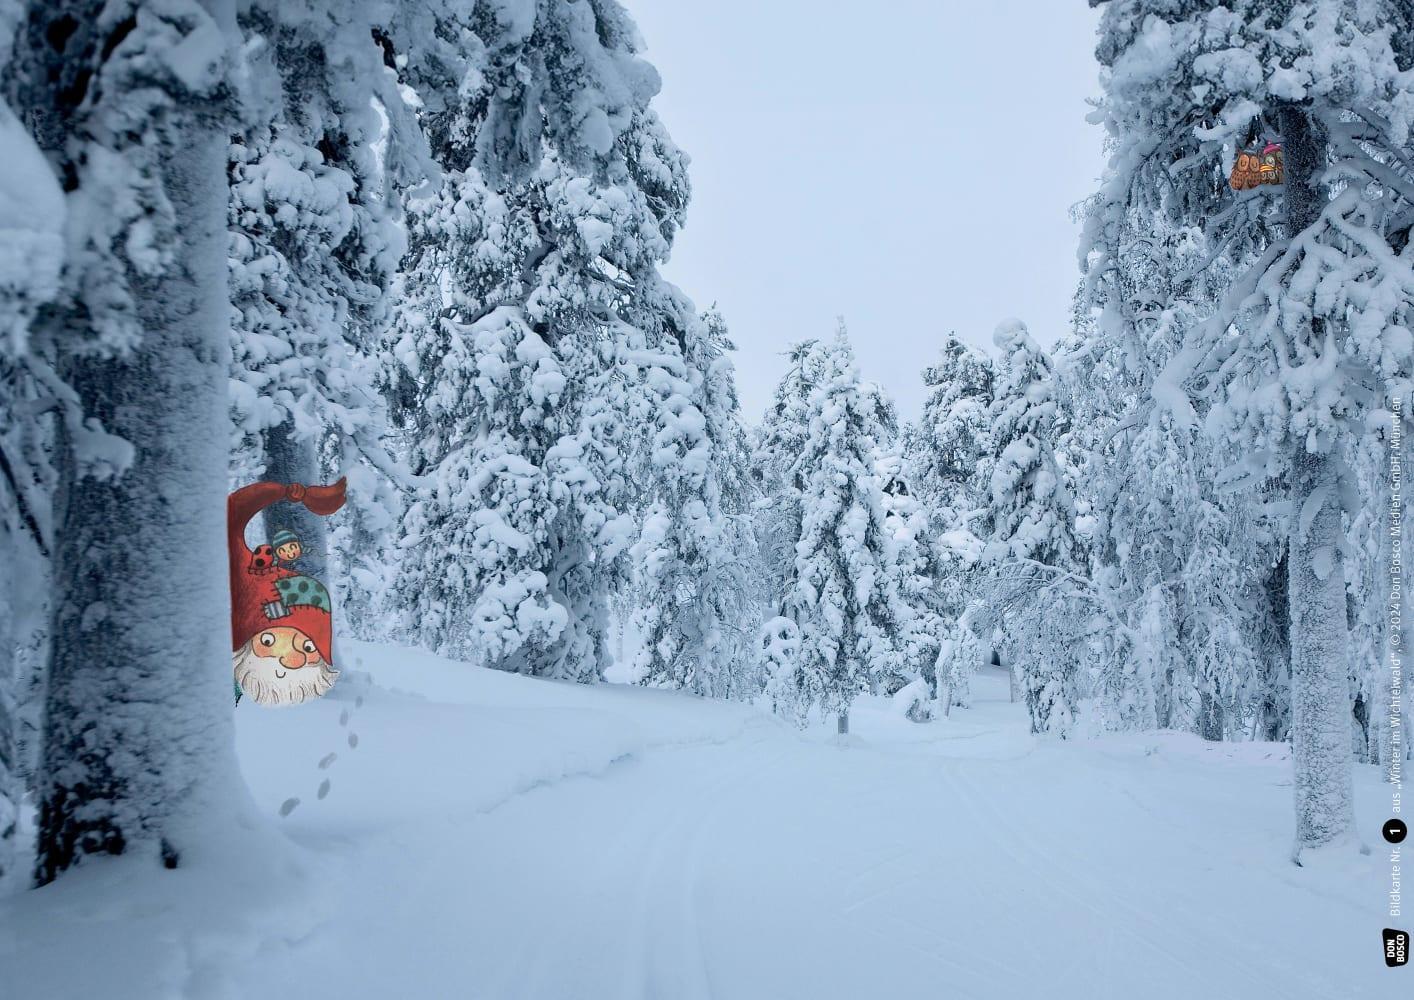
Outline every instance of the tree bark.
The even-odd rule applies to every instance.
[[[1292,640],[1292,737],[1297,828],[1296,849],[1327,844],[1354,830],[1349,675],[1349,636],[1347,631],[1343,570],[1339,547],[1341,540],[1341,513],[1336,492],[1336,467],[1331,457],[1302,453],[1297,458],[1293,478],[1294,497],[1289,566]],[[1301,511],[1317,489],[1329,491],[1306,531],[1301,530]]]
[[[126,268],[143,337],[123,358],[68,353],[59,363],[89,416],[134,446],[132,464],[118,477],[100,480],[82,476],[70,437],[62,439],[55,513],[51,663],[46,703],[36,880],[42,885],[92,854],[142,853],[175,868],[184,850],[201,841],[196,830],[229,816],[242,790],[233,747],[225,560],[225,530],[228,339],[226,158],[229,129],[228,106],[222,96],[194,95],[175,85],[152,137],[164,143],[155,170],[173,211],[173,259],[157,274]],[[94,332],[88,314],[75,308],[64,315],[63,343],[92,342]],[[207,0],[204,6],[225,32],[233,30],[234,12],[227,2]],[[84,106],[63,108],[82,143]],[[81,3],[67,9],[82,16],[94,13]],[[123,94],[107,94],[103,101],[123,101]]]
[[[1225,715],[1223,706],[1220,700],[1208,691],[1201,691],[1200,696],[1200,735],[1203,740],[1214,742],[1219,742],[1223,740],[1225,735]]]
[[[1288,561],[1292,670],[1292,735],[1296,821],[1295,857],[1304,848],[1328,844],[1350,833],[1354,828],[1349,676],[1349,645],[1343,568],[1340,547],[1342,531],[1337,459],[1330,454],[1309,451],[1304,440],[1297,444],[1290,483],[1291,529]],[[1320,179],[1326,160],[1325,139],[1304,105],[1286,104],[1276,110],[1283,141],[1287,238],[1293,238],[1316,223],[1328,200]],[[1323,323],[1312,319],[1306,342],[1318,345],[1324,336]],[[1319,503],[1314,515],[1307,507]]]
[[[326,478],[321,471],[314,439],[296,435],[289,419],[264,433],[265,467],[263,475],[266,480],[284,484],[321,484]],[[329,572],[329,545],[325,519],[313,513],[301,503],[282,502],[266,509],[263,515],[263,526],[269,541],[280,528],[288,528],[298,536],[304,553],[298,567],[332,588]]]
[[[6,883],[18,851],[18,822],[23,790],[19,776],[18,731],[17,703],[18,699],[16,651],[18,646],[11,609],[16,605],[9,592],[14,582],[7,576],[0,580],[0,598],[6,611],[0,615],[0,887]],[[10,555],[19,542],[7,536],[9,525],[0,524],[0,538],[5,544],[0,549]]]

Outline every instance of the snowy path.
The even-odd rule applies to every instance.
[[[919,729],[876,712],[856,714],[857,744],[841,749],[822,736],[801,737],[765,718],[750,719],[726,741],[660,747],[621,759],[598,774],[547,784],[466,820],[399,832],[389,845],[368,848],[368,872],[339,896],[340,927],[268,966],[256,983],[298,983],[312,995],[525,998],[742,998],[1017,997],[1032,995],[1091,997],[1342,997],[1364,968],[1371,990],[1394,985],[1372,949],[1378,894],[1344,890],[1334,898],[1315,899],[1285,855],[1290,793],[1284,764],[1254,755],[1223,767],[1199,743],[1172,737],[1173,751],[1145,754],[1160,738],[1088,748],[1033,746],[1017,706],[984,701],[955,721]],[[348,948],[350,927],[373,948]]]
[[[974,763],[836,749],[759,733],[728,746],[673,749],[617,766],[603,777],[572,781],[523,796],[462,830],[445,829],[434,854],[410,850],[403,865],[341,899],[353,926],[370,931],[377,948],[348,953],[337,935],[323,943],[345,987],[327,996],[441,996],[450,968],[469,995],[492,998],[923,997],[1022,997],[1049,983],[1060,997],[1348,997],[1333,975],[1322,984],[1294,971],[1293,934],[1322,949],[1332,928],[1282,927],[1278,900],[1261,901],[1204,862],[1202,845],[1188,844],[1178,871],[1073,817],[1058,839],[1043,836],[1044,819],[1006,808],[1005,770]],[[386,951],[420,956],[410,967],[389,968]],[[272,965],[272,986],[297,973]]]
[[[324,703],[307,714],[265,712],[241,717],[241,754],[259,806],[272,812],[292,790],[307,800],[283,823],[297,843],[322,850],[305,910],[260,925],[252,955],[194,975],[202,949],[192,945],[165,978],[108,996],[179,996],[601,1000],[972,998],[1394,998],[1402,970],[1386,970],[1378,956],[1381,864],[1353,852],[1298,870],[1285,860],[1290,817],[1289,766],[1274,746],[1213,747],[1170,733],[1066,745],[1034,744],[1001,685],[982,682],[982,700],[953,719],[918,727],[868,705],[856,712],[854,744],[839,748],[823,732],[801,735],[747,709],[608,685],[592,690],[453,669],[418,657],[401,675],[422,697],[373,692],[343,728],[336,717],[348,704]],[[284,761],[318,759],[347,727],[361,737],[327,772],[289,770]],[[1358,780],[1363,821],[1377,829],[1381,793],[1371,772]],[[333,791],[323,802],[290,786],[332,774]],[[386,686],[395,668],[385,651],[367,648],[375,678]],[[43,995],[81,995],[93,985],[71,970],[73,988]],[[182,948],[180,935],[170,934],[142,947]]]

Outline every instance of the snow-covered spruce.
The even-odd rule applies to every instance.
[[[791,475],[802,484],[802,533],[795,547],[794,578],[784,604],[802,632],[794,685],[798,706],[817,706],[823,714],[840,716],[842,730],[852,700],[858,693],[878,691],[884,678],[904,674],[907,652],[899,642],[913,614],[899,592],[893,568],[895,548],[887,526],[882,487],[876,469],[880,446],[889,436],[892,413],[875,385],[861,382],[843,327],[833,343],[824,348],[819,386],[810,394],[808,430]]]
[[[808,431],[810,395],[821,382],[827,349],[815,339],[793,343],[786,353],[787,369],[774,391],[772,401],[753,433],[752,476],[757,492],[754,520],[755,534],[760,555],[767,613],[783,613],[795,572],[795,546],[802,534],[804,483],[796,466]]]
[[[1215,740],[1287,732],[1285,639],[1274,623],[1269,592],[1282,551],[1281,536],[1248,492],[1221,489],[1220,478],[1235,455],[1208,439],[1196,425],[1178,422],[1153,399],[1169,390],[1159,379],[1187,335],[1210,311],[1228,269],[1206,267],[1212,244],[1197,226],[1176,227],[1147,205],[1148,177],[1115,172],[1088,207],[1079,336],[1056,360],[1061,388],[1072,412],[1072,443],[1079,456],[1079,493],[1087,500],[1093,561],[1091,574],[1108,625],[1090,644],[1104,726],[1115,729],[1183,728]],[[1209,400],[1194,400],[1194,406],[1206,411]]]
[[[920,677],[930,689],[934,687],[934,670],[948,610],[943,601],[944,591],[939,582],[945,571],[939,560],[935,523],[930,509],[915,496],[902,451],[902,436],[895,434],[892,441],[882,442],[875,466],[880,485],[886,530],[892,541],[892,553],[888,567],[893,587],[908,610],[897,640],[902,655],[881,679],[881,692],[891,694]],[[966,699],[965,678],[959,674],[953,690],[958,699]]]
[[[231,144],[232,414],[236,437],[232,463],[234,486],[256,479],[309,484],[351,474],[351,507],[337,522],[335,554],[331,552],[325,521],[296,505],[278,505],[265,514],[267,535],[284,526],[300,535],[312,570],[337,588],[341,616],[357,634],[367,634],[384,581],[378,534],[393,524],[394,486],[407,486],[406,477],[385,450],[387,423],[383,395],[383,339],[389,320],[389,291],[404,244],[393,215],[398,208],[375,145],[389,143],[383,123],[403,120],[381,110],[402,99],[370,28],[377,11],[356,7],[349,18],[331,19],[288,4],[256,3],[242,9],[240,27],[246,40],[249,122]]]
[[[962,516],[979,505],[988,493],[980,471],[990,452],[991,427],[989,413],[993,397],[994,374],[991,359],[962,343],[952,332],[945,337],[938,361],[924,370],[922,379],[929,390],[916,430],[916,448],[911,448],[913,476],[922,499],[943,515],[950,526],[961,522]]]
[[[618,4],[554,2],[486,13],[470,51],[477,63],[453,98],[446,94],[424,114],[435,158],[449,168],[442,186],[411,205],[405,308],[395,351],[404,371],[403,420],[412,443],[412,465],[430,484],[403,519],[403,560],[396,597],[408,633],[429,646],[509,670],[583,680],[595,679],[606,665],[606,600],[635,534],[630,512],[636,501],[626,463],[636,462],[630,430],[656,423],[657,398],[643,376],[662,357],[682,350],[671,343],[693,318],[690,304],[657,276],[688,199],[685,162],[649,105],[658,88],[657,74],[637,53],[636,31]]]
[[[927,627],[938,629],[935,662],[930,670],[944,711],[967,698],[967,679],[978,665],[984,643],[975,630],[986,627],[989,617],[980,611],[977,560],[989,529],[986,518],[990,495],[992,425],[989,414],[993,398],[995,372],[992,360],[949,333],[944,339],[938,361],[923,371],[923,382],[929,389],[921,417],[904,430],[906,473],[920,511],[916,536],[925,565],[922,572],[930,582],[924,600],[937,619]]]
[[[638,632],[643,638],[634,672],[642,683],[686,689],[717,697],[752,696],[758,688],[752,672],[759,615],[756,550],[750,515],[750,480],[746,462],[745,433],[740,424],[725,325],[717,313],[690,320],[681,332],[682,353],[665,355],[646,371],[648,388],[657,395],[658,420],[648,456],[654,474],[641,536],[632,549],[634,566],[633,599],[638,608]]]
[[[1080,671],[1090,612],[1083,550],[1074,530],[1075,511],[1072,495],[1056,456],[1055,444],[1060,418],[1050,360],[1019,320],[1007,320],[997,327],[993,340],[1000,354],[991,409],[990,496],[983,519],[989,530],[979,559],[984,569],[978,613],[985,614],[984,635],[999,625],[1005,648],[1019,675],[1034,732],[1067,735],[1073,724],[1081,689]]]
[[[801,676],[798,671],[801,637],[800,628],[793,619],[781,615],[764,622],[759,637],[758,660],[764,681],[764,694],[773,712],[790,719],[803,726],[808,720],[810,702],[802,698]]]

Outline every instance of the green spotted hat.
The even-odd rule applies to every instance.
[[[276,579],[275,584],[282,603],[288,608],[305,605],[317,608],[327,613],[332,613],[331,599],[326,587],[319,581],[311,577],[300,575],[295,575]]]

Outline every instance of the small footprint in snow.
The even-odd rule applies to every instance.
[[[302,801],[297,797],[290,797],[283,802],[279,808],[279,815],[286,818]],[[332,751],[321,757],[317,764],[318,771],[326,771],[338,760],[338,752]],[[318,800],[326,799],[331,787],[331,780],[326,777],[319,784],[316,795]],[[347,707],[340,712],[338,723],[341,728],[347,728],[351,717],[351,711]],[[351,749],[357,748],[359,741],[357,733],[349,731],[346,738],[347,745]],[[363,695],[358,695],[355,700],[355,708],[361,707],[364,701]]]

